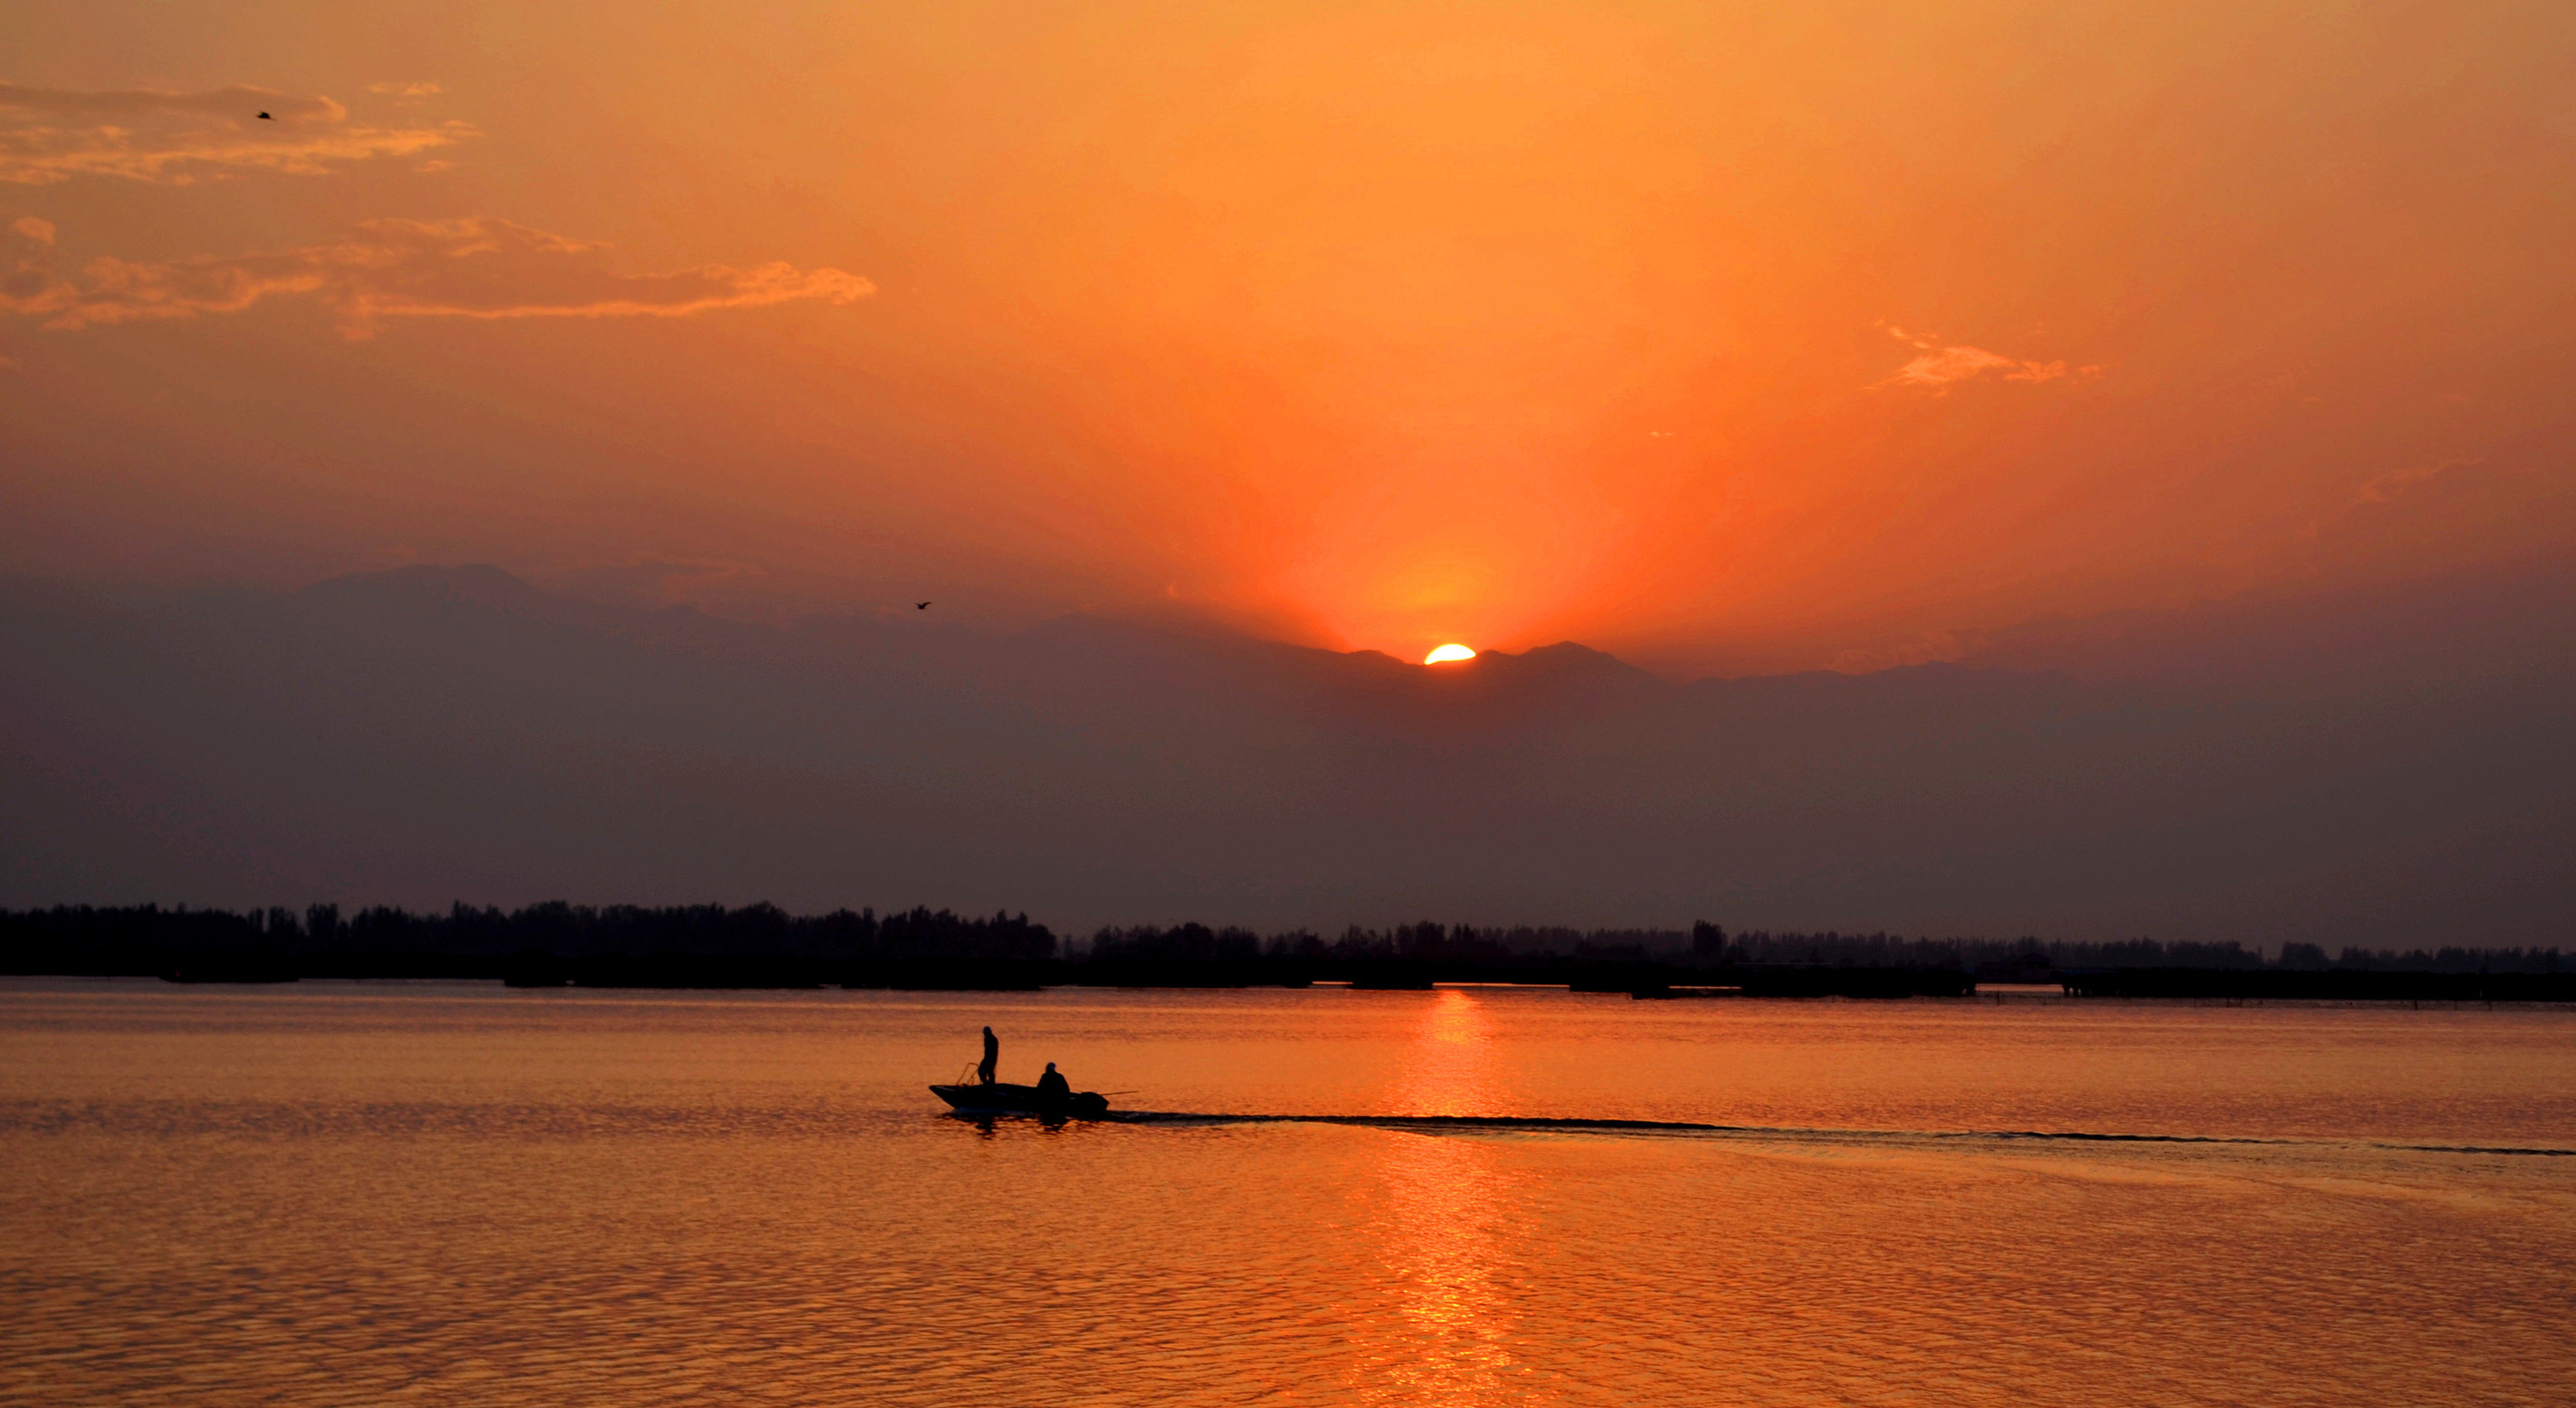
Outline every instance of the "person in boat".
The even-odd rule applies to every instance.
[[[1072,1096],[1068,1081],[1057,1069],[1055,1063],[1049,1061],[1036,1086],[1037,1099],[1049,1103],[1069,1102]]]
[[[999,1046],[998,1039],[990,1025],[982,1029],[983,1054],[977,1069],[979,1084],[990,1085],[996,1082]]]

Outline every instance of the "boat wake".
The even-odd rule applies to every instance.
[[[1776,1142],[1878,1144],[1932,1142],[2073,1143],[2310,1147],[2361,1147],[2385,1151],[2521,1157],[2576,1157],[2576,1148],[2497,1146],[2238,1136],[2036,1130],[1902,1131],[1760,1126],[1648,1120],[1518,1116],[1268,1114],[1112,1111],[1105,1117],[1108,1122],[1152,1126],[1206,1126],[1272,1124],[1326,1124],[1431,1134],[1587,1133],[1628,1136],[1732,1139]]]

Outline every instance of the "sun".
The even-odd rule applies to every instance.
[[[1468,660],[1476,657],[1476,651],[1462,644],[1451,643],[1438,646],[1427,655],[1423,663],[1427,665]]]

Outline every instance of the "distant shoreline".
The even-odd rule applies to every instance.
[[[2235,943],[1930,940],[1884,935],[1733,933],[1704,921],[1687,931],[1491,929],[1425,923],[1381,931],[1352,927],[1331,941],[1305,931],[1270,936],[1193,924],[1100,930],[1078,947],[1022,914],[972,918],[927,909],[792,916],[772,905],[592,908],[553,902],[509,912],[458,905],[441,914],[371,907],[344,918],[336,906],[242,911],[132,906],[0,911],[0,975],[157,978],[176,984],[263,984],[313,979],[498,981],[513,987],[712,990],[849,988],[921,991],[1028,991],[1067,986],[1146,989],[1302,988],[1324,983],[1395,992],[1463,982],[1545,987],[1647,1000],[1783,998],[2258,1001],[2486,1004],[2576,1002],[2576,962],[2553,950],[2447,948],[2406,954],[2285,944],[2270,958]]]
[[[1564,983],[1441,980],[1426,987],[1365,987],[1331,979],[1310,984],[1096,983],[1074,980],[1036,985],[976,986],[966,983],[919,987],[856,983],[659,983],[577,982],[531,986],[498,976],[320,974],[239,978],[203,977],[176,979],[166,975],[0,972],[0,991],[15,985],[123,985],[142,990],[255,992],[313,988],[376,989],[451,987],[522,992],[788,994],[842,992],[981,995],[1063,992],[1200,992],[1293,991],[1371,993],[1481,988],[1650,1001],[1668,998],[1766,1002],[1785,1001],[1882,1005],[1894,1001],[1929,1001],[1947,1005],[2115,1008],[2131,1006],[2382,1010],[2401,1005],[2415,1011],[2576,1011],[2576,996],[2510,996],[2500,984],[2494,996],[2335,996],[2199,994],[2078,995],[2017,984],[1978,987],[1959,994],[1855,995],[1832,992],[1786,994],[1680,988],[1668,992],[1578,988]]]

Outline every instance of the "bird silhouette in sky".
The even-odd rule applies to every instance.
[[[916,610],[922,611],[926,611],[932,603],[928,601],[916,602]]]
[[[271,113],[266,111],[262,111],[257,114],[258,120],[274,120]]]

